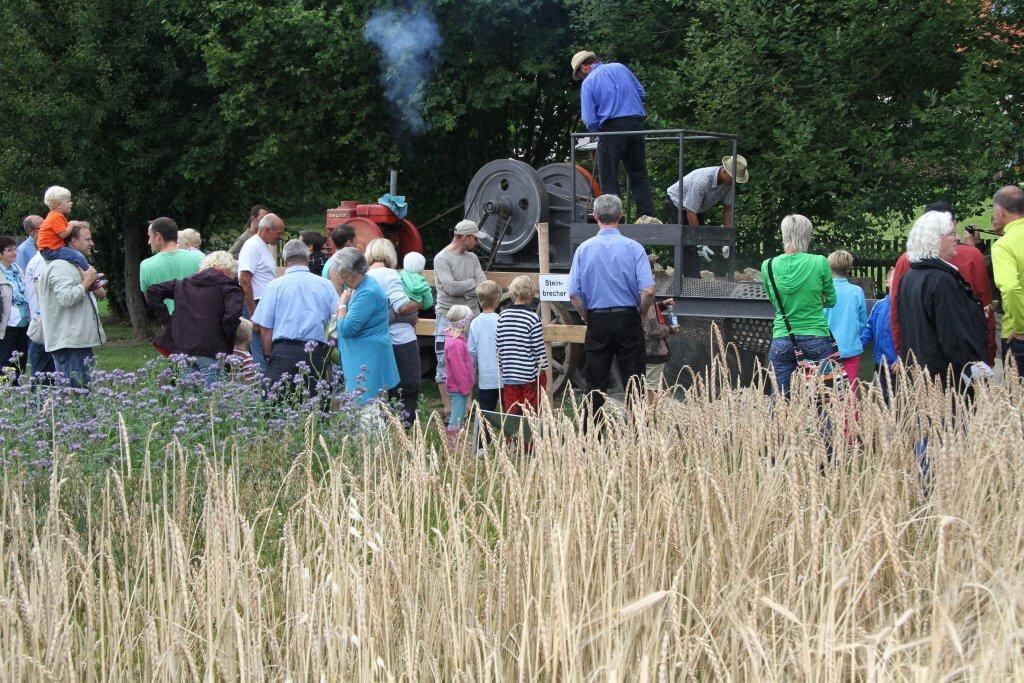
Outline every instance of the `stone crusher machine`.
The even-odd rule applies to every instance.
[[[666,224],[622,225],[620,231],[647,247],[672,247],[672,271],[660,270],[655,274],[659,298],[675,297],[682,332],[669,338],[672,355],[665,375],[686,387],[691,377],[684,367],[700,372],[709,365],[715,342],[711,331],[716,324],[723,343],[730,345],[729,363],[739,381],[748,381],[756,358],[763,360],[771,340],[772,309],[760,282],[733,282],[736,234],[734,226],[704,226],[683,230],[681,216],[668,216]],[[594,199],[601,194],[599,180],[576,161],[576,141],[592,134],[573,134],[570,162],[548,164],[538,169],[515,159],[500,159],[485,164],[470,180],[464,202],[464,216],[477,222],[486,237],[481,240],[480,257],[485,271],[539,272],[537,224],[545,222],[549,225],[549,260],[551,272],[568,272],[576,247],[598,231],[591,216]],[[422,251],[422,240],[415,225],[381,204],[361,204],[351,200],[327,211],[327,232],[344,223],[353,226],[360,249],[374,238],[385,236],[395,243],[400,259],[409,251]],[[682,277],[682,246],[700,244],[732,247],[726,278],[707,280]],[[734,135],[683,130],[642,131],[649,144],[666,141],[678,143],[678,179],[685,174],[685,151],[690,144],[702,143],[725,145],[736,155],[738,138]],[[571,382],[582,389],[583,345],[563,342],[553,345],[553,387],[557,392]],[[561,324],[583,323],[568,302],[552,306],[553,322]],[[426,374],[433,359],[425,340],[424,369]],[[396,174],[392,173],[390,194],[395,195]]]
[[[736,227],[710,225],[683,229],[682,215],[662,217],[666,224],[621,224],[620,231],[647,247],[671,247],[673,256],[671,271],[659,268],[656,274],[658,298],[674,297],[682,331],[669,339],[672,354],[665,375],[685,387],[693,379],[685,366],[699,373],[708,367],[713,354],[726,349],[731,376],[738,382],[749,383],[756,359],[765,364],[774,313],[761,282],[734,282]],[[539,265],[536,224],[549,223],[549,259],[552,272],[568,272],[576,247],[598,231],[591,216],[594,199],[601,194],[599,181],[577,162],[577,141],[594,133],[573,134],[570,163],[554,163],[536,169],[521,161],[506,159],[489,162],[476,173],[467,190],[464,209],[466,217],[475,221],[488,236],[480,241],[486,270],[537,272]],[[716,144],[735,156],[738,140],[736,135],[686,130],[642,131],[648,145],[663,142],[678,144],[678,180],[686,175],[686,150],[695,144]],[[682,247],[699,244],[731,247],[726,277],[709,280],[682,277]],[[555,347],[555,388],[563,388],[567,379],[582,388],[582,369],[585,359],[579,344],[564,344]],[[570,304],[553,306],[554,321],[564,324],[582,323]]]

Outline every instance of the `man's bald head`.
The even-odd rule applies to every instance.
[[[1001,233],[1007,224],[1024,217],[1024,191],[1019,186],[1009,185],[1001,188],[996,192],[993,198],[993,213],[992,224],[995,231]]]
[[[44,219],[37,215],[29,215],[24,218],[22,223],[25,233],[31,237],[34,237],[38,230]]]

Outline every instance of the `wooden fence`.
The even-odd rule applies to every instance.
[[[880,298],[886,291],[885,281],[889,272],[895,265],[898,258],[905,251],[906,237],[889,238],[874,238],[857,241],[848,241],[844,243],[834,243],[830,240],[812,241],[810,252],[827,255],[835,250],[842,249],[850,252],[854,257],[854,267],[850,277],[862,280],[860,284],[865,284],[865,279],[873,283],[875,295]],[[781,250],[778,244],[767,245],[763,243],[759,245],[760,253],[765,255],[779,253]],[[746,264],[756,268],[760,266],[759,262],[755,264]],[[982,247],[986,253],[989,249]]]

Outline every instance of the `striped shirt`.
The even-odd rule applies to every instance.
[[[499,314],[496,335],[496,343],[501,377],[504,385],[515,385],[528,384],[536,381],[539,373],[537,369],[548,367],[540,319],[528,305],[516,304],[508,307]]]
[[[713,207],[722,202],[729,204],[727,200],[731,185],[719,184],[717,180],[718,171],[722,166],[715,166],[696,169],[687,174],[683,179],[682,208],[699,215],[705,214]],[[678,181],[667,189],[667,193],[671,202],[676,206],[680,207],[680,190]]]
[[[256,384],[260,378],[260,372],[259,367],[252,358],[250,353],[241,349],[235,348],[228,360],[228,365],[230,377],[235,380],[247,384]]]

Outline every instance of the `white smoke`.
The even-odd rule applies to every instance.
[[[436,49],[441,43],[441,38],[434,15],[426,7],[408,10],[389,10],[375,12],[367,22],[363,32],[363,38],[381,49],[381,82],[385,90],[385,96],[396,106],[402,119],[413,133],[421,133],[426,127],[422,112],[425,91],[430,79],[437,57]]]

